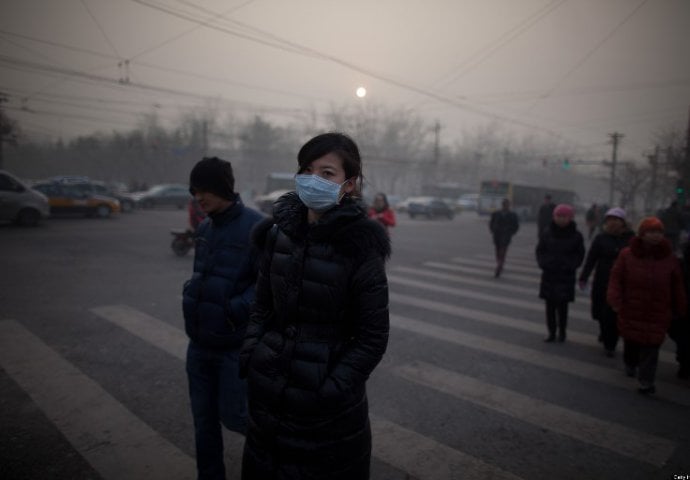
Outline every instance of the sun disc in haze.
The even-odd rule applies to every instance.
[[[357,97],[362,98],[366,96],[367,92],[367,91],[363,86],[362,88],[361,86],[356,89],[356,93]]]

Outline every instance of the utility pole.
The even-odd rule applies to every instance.
[[[11,122],[5,123],[5,117],[4,112],[2,108],[2,103],[7,102],[7,97],[0,91],[0,169],[4,169],[4,142],[12,142],[12,135],[13,135]]]
[[[202,157],[206,157],[208,154],[208,123],[206,118],[204,118],[202,122]]]
[[[688,117],[688,124],[686,134],[686,142],[684,164],[684,176],[685,176],[684,180],[687,182],[690,178],[690,162],[690,108],[689,106]]]
[[[440,133],[441,127],[440,123],[437,119],[433,128],[434,134],[435,135],[433,156],[434,160],[434,166],[438,166],[439,161],[440,157]]]
[[[617,153],[619,141],[624,137],[624,134],[617,132],[615,132],[608,135],[611,137],[611,142],[613,145],[612,152],[611,171],[610,175],[609,198],[609,206],[612,206],[614,201],[614,190],[616,169],[617,159]]]
[[[649,189],[646,202],[645,209],[648,212],[650,212],[653,206],[653,202],[655,201],[656,195],[657,172],[659,155],[659,145],[655,145],[655,149],[653,154],[647,156],[649,160],[651,167],[651,176]]]

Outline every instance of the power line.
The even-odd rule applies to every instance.
[[[635,82],[624,85],[598,85],[561,90],[556,94],[551,93],[550,98],[589,95],[594,95],[604,93],[615,93],[651,89],[656,89],[678,87],[684,87],[690,85],[690,77],[683,77],[679,78],[675,78],[645,82]],[[482,102],[483,104],[498,103],[514,101],[528,100],[541,96],[543,91],[533,91],[484,93],[465,97],[471,99],[477,99],[486,98]],[[492,97],[496,99],[491,100]]]
[[[179,39],[204,26],[206,23],[195,26],[159,43],[144,50],[131,57],[130,60],[133,60],[171,43]],[[254,2],[256,0],[249,0],[244,3],[233,7],[224,12],[219,14],[215,14],[206,21],[209,22],[221,18]]]
[[[135,89],[139,89],[145,91],[152,91],[175,96],[183,96],[205,101],[215,101],[224,100],[218,98],[159,86],[137,83],[129,83],[125,87],[121,85],[119,81],[111,78],[58,67],[5,56],[0,54],[0,64],[4,63],[17,68],[22,68],[32,71],[69,75],[89,80],[98,83],[103,83],[109,86],[118,86],[122,88]],[[235,108],[247,108],[254,112],[258,112],[278,114],[293,116],[303,114],[305,110],[297,108],[283,108],[259,105],[247,102],[233,101],[230,104]]]
[[[641,2],[606,35],[591,49],[569,70],[550,88],[542,98],[543,99],[547,98],[568,78],[584,64],[588,61],[591,56],[595,53],[609,40],[614,36],[616,32],[632,18],[649,0],[642,0]]]
[[[456,81],[482,64],[504,46],[527,31],[554,11],[568,0],[558,0],[550,3],[527,18],[514,27],[505,32],[493,43],[487,45],[471,56],[454,69],[460,71],[454,74],[439,87],[443,88]],[[474,57],[479,58],[473,62]]]
[[[136,61],[136,65],[147,67],[156,70],[175,73],[177,74],[228,85],[236,86],[253,90],[279,94],[297,98],[326,102],[329,99],[322,99],[311,96],[296,94],[291,92],[254,85],[223,78],[210,76],[178,69],[140,61]],[[119,60],[118,57],[108,54],[48,40],[7,31],[0,29],[0,34],[15,36],[27,40],[81,53],[85,53],[96,56],[110,59]],[[10,42],[25,49],[27,48],[14,42]],[[43,56],[52,60],[52,58],[41,55]],[[135,55],[135,58],[140,55]]]
[[[349,69],[398,87],[433,99],[450,106],[486,117],[522,126],[531,129],[543,131],[555,137],[561,137],[563,135],[546,127],[533,124],[514,118],[480,109],[446,96],[393,78],[384,74],[373,71],[339,58],[287,40],[274,41],[240,32],[223,27],[209,24],[207,27],[238,37],[274,48],[318,59],[329,61]],[[188,14],[177,12],[166,6],[162,6],[143,0],[131,0],[134,2],[198,24],[199,20],[192,17]],[[280,38],[265,32],[261,32],[272,38]],[[232,22],[241,25],[241,22]]]
[[[122,57],[113,43],[105,32],[101,25],[95,16],[91,11],[88,6],[85,0],[79,0],[93,21],[112,50],[118,58],[122,59]]]

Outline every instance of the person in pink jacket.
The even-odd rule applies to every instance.
[[[686,308],[686,300],[680,263],[673,253],[670,242],[664,238],[664,225],[657,217],[647,217],[639,224],[637,236],[632,239],[629,246],[622,250],[612,269],[607,291],[607,301],[618,316],[617,324],[621,336],[624,340],[624,362],[628,376],[637,375],[640,384],[638,391],[644,394],[650,394],[656,392],[654,384],[660,346],[664,340],[674,315],[684,315]]]

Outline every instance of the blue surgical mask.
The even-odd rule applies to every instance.
[[[322,212],[331,208],[339,203],[341,197],[340,192],[342,185],[348,181],[339,184],[325,179],[317,175],[305,174],[299,174],[295,176],[297,194],[302,202],[309,208],[317,212]]]

